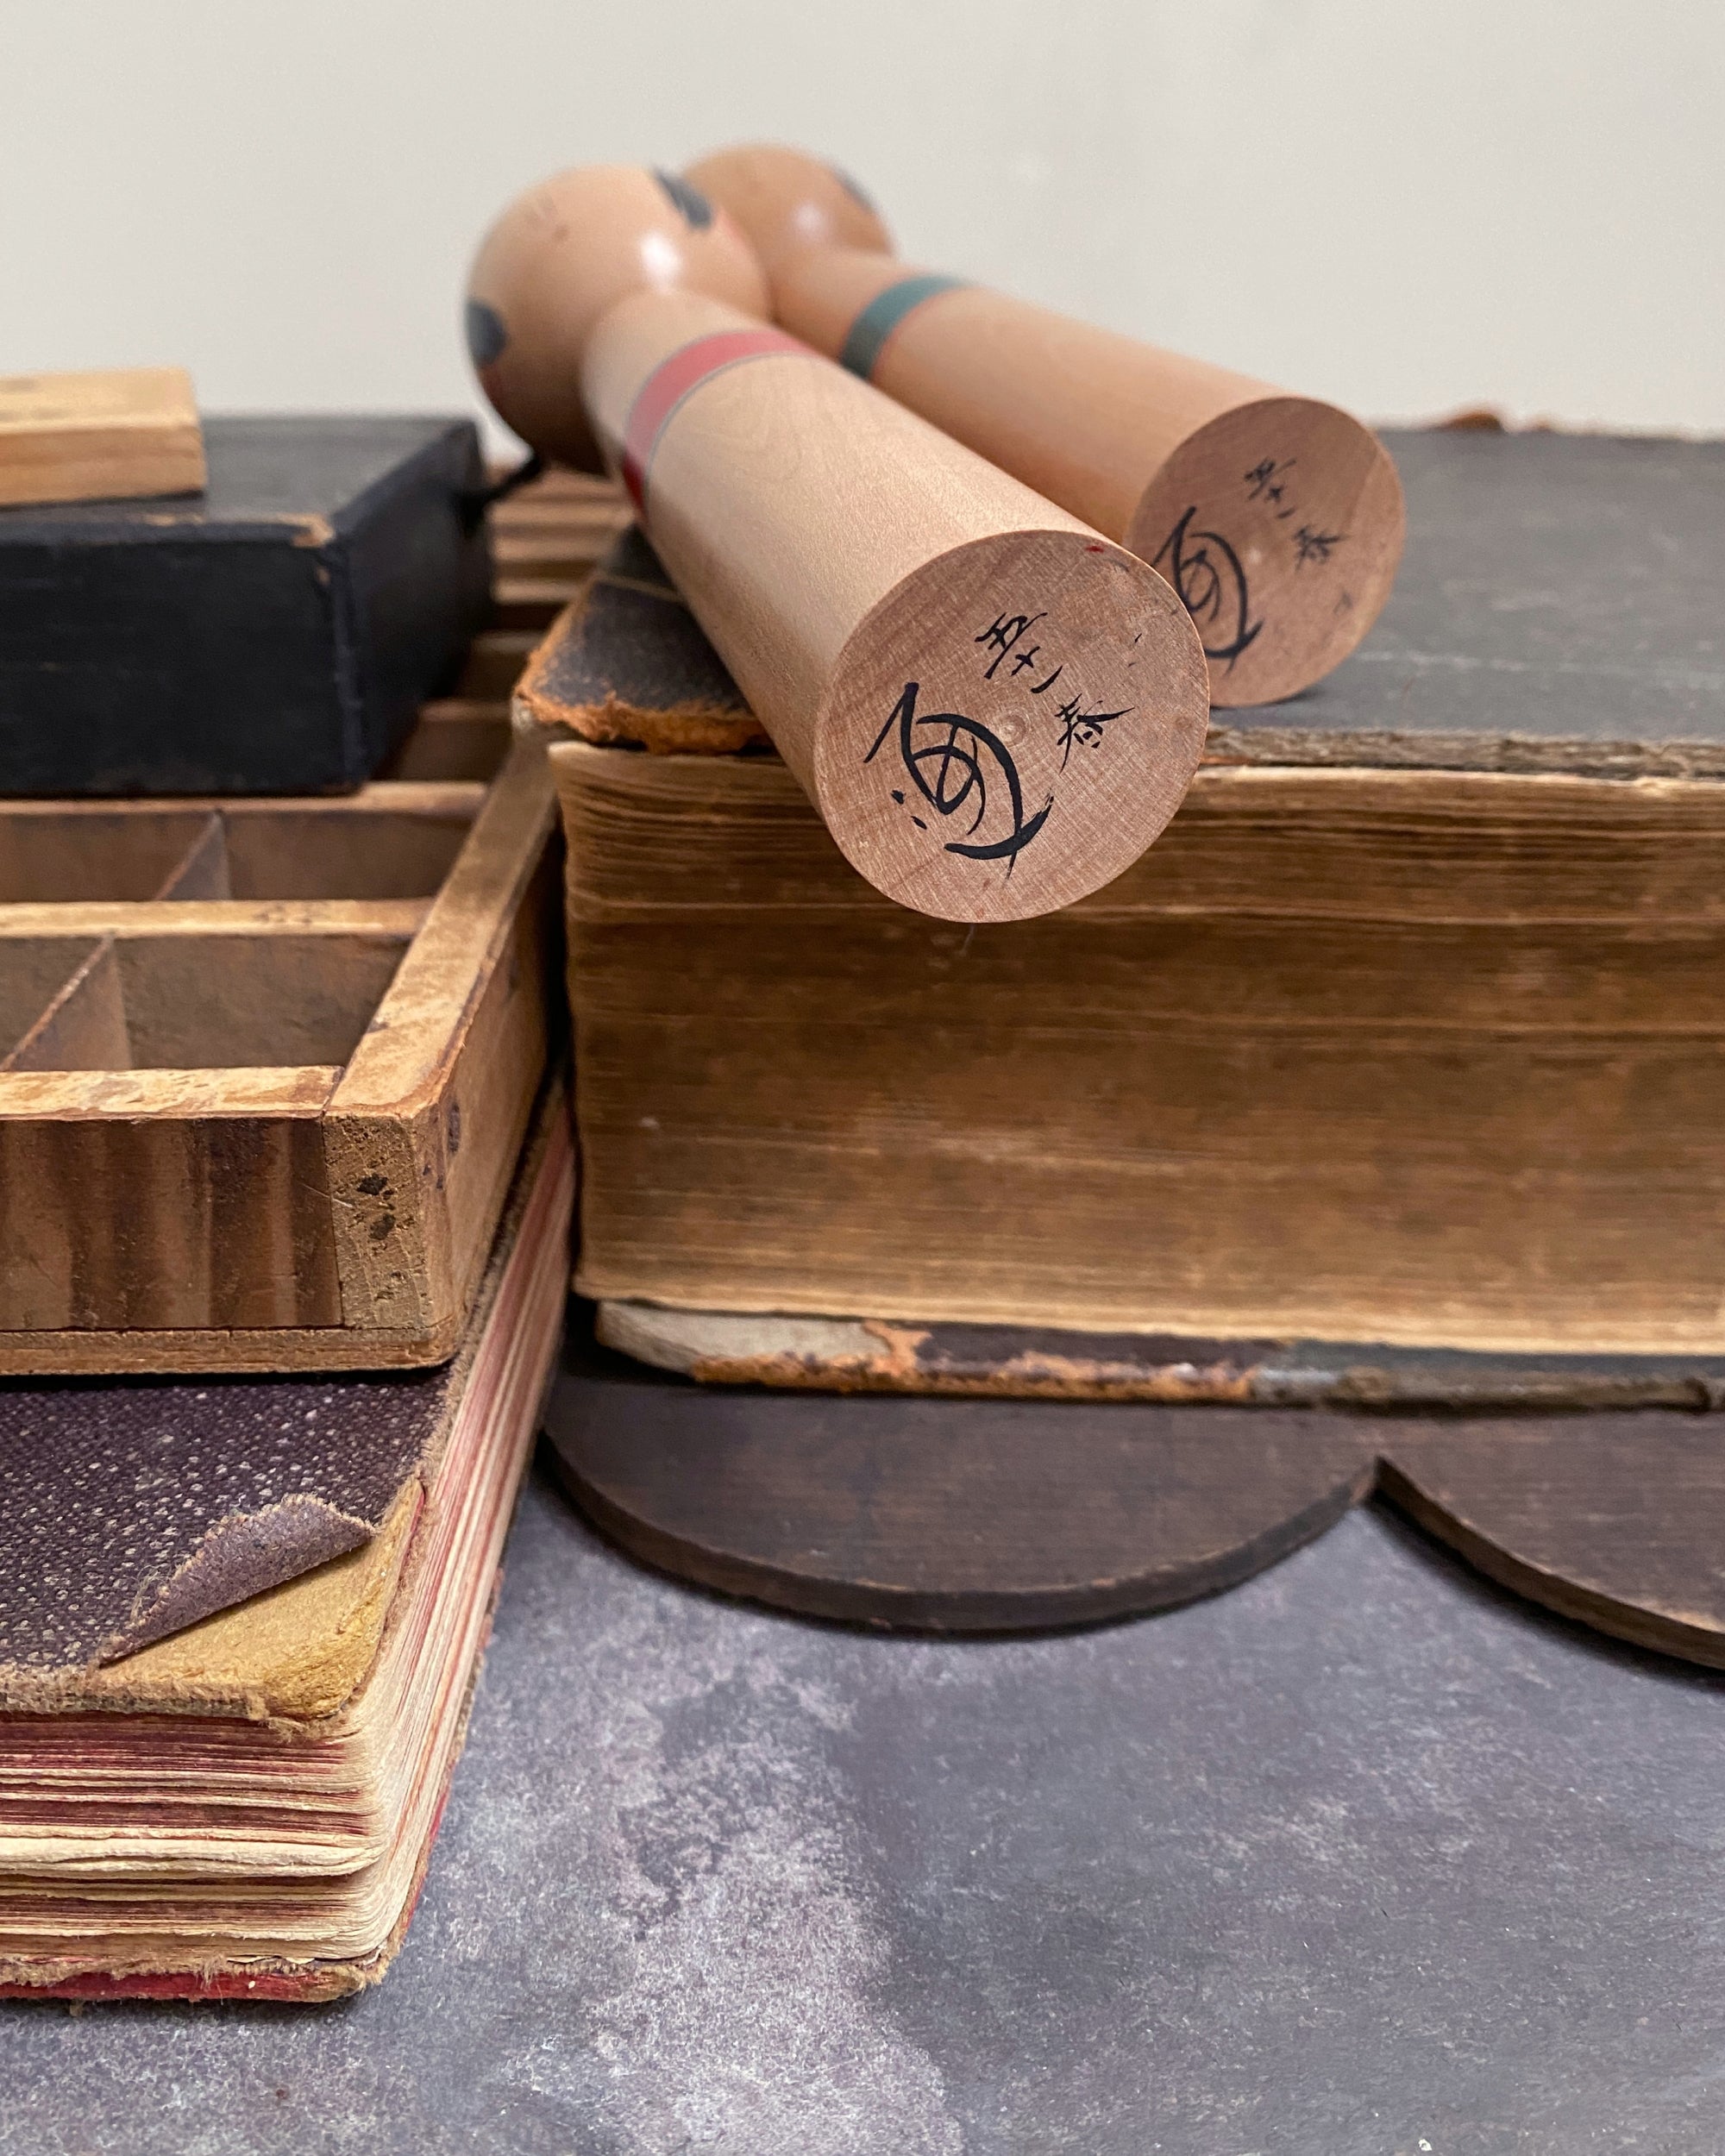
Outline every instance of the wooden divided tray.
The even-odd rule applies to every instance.
[[[500,624],[478,641],[455,695],[429,707],[386,776],[343,798],[0,802],[0,1374],[376,1368],[435,1363],[452,1353],[467,1317],[546,1063],[558,1009],[560,872],[543,749],[511,743],[505,698],[535,624],[567,601],[621,516],[605,488],[568,480],[505,505],[496,517],[499,555],[524,574],[499,588]]]

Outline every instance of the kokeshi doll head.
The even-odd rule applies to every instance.
[[[757,316],[768,312],[769,293],[760,263],[737,223],[691,183],[674,175],[628,166],[595,166],[563,171],[519,197],[502,214],[481,243],[470,273],[466,306],[467,348],[486,394],[501,417],[536,450],[555,461],[597,473],[603,466],[579,396],[579,370],[594,327],[619,299],[643,291],[689,290],[706,293]]]
[[[775,317],[787,329],[1156,567],[1182,595],[1203,639],[1214,704],[1232,706],[1281,700],[1319,681],[1357,647],[1387,600],[1401,555],[1406,512],[1395,466],[1371,431],[1344,411],[938,273],[917,270],[837,235],[830,241],[781,249],[768,263]],[[819,172],[819,162],[788,153],[736,149],[698,164],[715,202],[766,232],[782,229],[795,168]],[[778,191],[775,212],[750,160],[771,158]]]
[[[738,146],[712,153],[686,169],[685,179],[710,199],[722,203],[745,234],[768,273],[802,248],[844,247],[890,256],[894,251],[892,238],[873,203],[856,182],[837,166],[798,150],[777,145]]]

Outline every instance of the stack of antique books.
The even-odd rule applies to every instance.
[[[290,580],[305,565],[272,537],[295,517],[359,522],[342,559],[367,655],[305,642],[305,678],[329,670],[328,706],[298,741],[236,688],[223,718],[193,667],[135,727],[124,769],[105,770],[102,746],[138,699],[86,668],[54,748],[80,792],[47,794],[15,757],[0,831],[0,1989],[29,1995],[329,1997],[377,1977],[403,1937],[462,1739],[507,1527],[561,1329],[574,1175],[555,964],[560,874],[550,786],[536,747],[511,744],[505,697],[523,657],[619,521],[609,489],[575,480],[543,483],[492,511],[500,575],[487,601],[485,475],[466,423],[212,423],[208,495],[191,501],[0,511],[0,547],[69,559],[98,522],[105,546],[147,553],[179,519],[224,618],[186,635],[198,663],[285,629],[281,609],[248,630],[247,577]],[[148,581],[160,562],[110,568]]]

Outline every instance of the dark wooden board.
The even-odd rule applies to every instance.
[[[1379,1488],[1393,1504],[1501,1583],[1565,1615],[1640,1645],[1716,1667],[1725,1666],[1725,1442],[1711,1417],[1647,1413],[1390,1425],[1380,1434]]]
[[[214,417],[205,423],[210,486],[202,496],[0,509],[0,792],[45,795],[188,793],[298,793],[352,788],[373,774],[408,730],[418,704],[452,677],[490,605],[487,530],[473,503],[486,478],[472,422],[442,417]]]
[[[1675,1657],[1725,1667],[1725,1451],[1711,1418],[1671,1410],[1475,1419],[1246,1407],[717,1391],[646,1371],[573,1327],[549,1424],[563,1482],[597,1526],[643,1563],[712,1589],[817,1616],[910,1630],[970,1633],[1029,1630],[1139,1614],[1228,1589],[1312,1539],[1374,1490],[1502,1583],[1562,1614]]]
[[[1151,1429],[1142,1413],[1102,1406],[707,1392],[652,1377],[618,1357],[572,1346],[552,1415],[553,1437],[570,1488],[605,1532],[656,1568],[814,1614],[939,1630],[989,1630],[1087,1621],[1171,1605],[1239,1583],[1323,1530],[1356,1502],[1370,1478],[1370,1453],[1347,1425],[1317,1430],[1299,1413],[1164,1410]]]

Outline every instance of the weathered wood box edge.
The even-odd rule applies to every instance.
[[[352,789],[373,774],[410,728],[418,706],[451,676],[492,604],[488,530],[474,503],[486,479],[474,423],[457,417],[212,417],[206,423],[210,486],[204,496],[0,509],[0,793],[38,796],[305,793]]]

